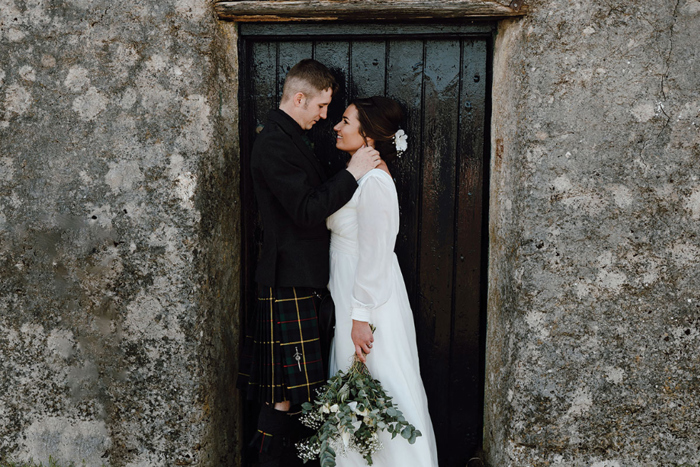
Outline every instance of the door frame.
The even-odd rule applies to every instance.
[[[521,17],[527,15],[528,7],[523,0],[512,0],[508,6],[495,0],[452,0],[448,1],[428,0],[279,0],[272,1],[247,0],[220,1],[215,4],[215,10],[220,19],[239,22],[334,21],[390,21],[411,22],[418,21],[492,19]]]

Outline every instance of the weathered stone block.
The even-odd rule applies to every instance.
[[[492,466],[695,465],[699,462],[697,432],[700,425],[695,368],[699,362],[700,299],[698,295],[700,255],[695,205],[698,177],[700,102],[696,37],[700,30],[695,1],[614,4],[589,2],[530,2],[530,15],[521,21],[503,22],[497,40],[494,64],[493,178],[492,182],[490,283],[485,415],[485,441]]]
[[[0,458],[72,461],[89,465],[236,465],[238,420],[233,383],[237,346],[238,286],[237,127],[235,29],[215,21],[209,3],[191,0],[158,2],[52,1],[3,0],[0,10],[0,272]]]

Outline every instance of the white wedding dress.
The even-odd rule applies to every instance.
[[[373,377],[380,381],[408,422],[414,425],[422,434],[412,446],[400,435],[393,439],[386,431],[379,432],[383,448],[373,456],[374,467],[437,467],[437,450],[425,393],[420,374],[413,317],[401,271],[393,249],[399,226],[399,210],[396,190],[391,176],[379,169],[374,169],[359,180],[359,186],[352,199],[343,207],[326,220],[331,233],[329,289],[335,302],[336,316],[335,337],[330,356],[330,374],[347,370],[354,354],[354,346],[351,339],[352,318],[376,325],[373,347],[367,358],[367,365]],[[337,456],[337,467],[367,466],[365,461],[356,451],[348,451],[347,457]]]

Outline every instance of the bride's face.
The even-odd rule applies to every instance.
[[[360,133],[360,124],[356,107],[351,104],[345,111],[341,121],[333,128],[336,132],[336,147],[341,150],[353,154],[365,144],[372,146],[374,142],[368,137],[366,141]]]

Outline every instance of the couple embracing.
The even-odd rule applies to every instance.
[[[298,420],[299,405],[316,397],[316,390],[324,385],[328,374],[349,368],[354,353],[365,362],[373,377],[379,380],[405,416],[424,435],[411,445],[382,431],[379,438],[385,447],[374,455],[374,466],[437,467],[435,439],[420,374],[413,317],[394,248],[399,226],[399,208],[395,186],[386,163],[397,157],[396,136],[403,116],[399,103],[385,97],[358,98],[349,105],[335,128],[337,148],[351,155],[346,169],[327,178],[304,133],[325,116],[337,85],[331,72],[319,62],[307,58],[294,66],[286,76],[280,108],[270,111],[266,125],[254,143],[251,159],[252,178],[264,229],[263,244],[256,273],[258,296],[241,363],[238,384],[248,399],[262,404],[253,444],[259,452],[260,467],[288,467],[300,465],[294,444],[302,428]],[[335,305],[335,335],[328,363],[322,358],[317,313],[322,298],[329,290]],[[358,452],[349,452],[335,461],[339,467],[367,465]],[[377,327],[373,335],[369,323]]]

